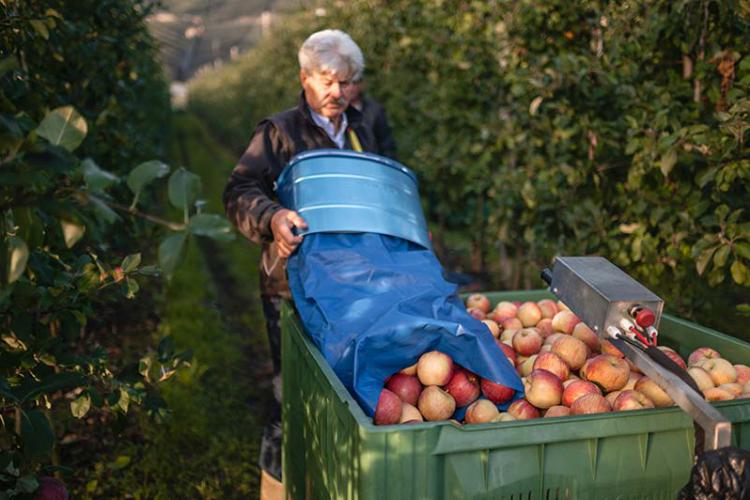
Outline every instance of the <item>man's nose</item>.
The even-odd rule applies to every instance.
[[[331,87],[330,94],[331,92],[331,96],[337,99],[341,97],[342,95],[342,85],[338,82],[334,82]]]

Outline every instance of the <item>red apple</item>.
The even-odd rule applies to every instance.
[[[634,390],[635,385],[643,376],[642,374],[631,371],[629,376],[628,381],[624,387],[621,389],[626,390]]]
[[[571,415],[591,414],[609,412],[611,411],[611,407],[609,403],[601,394],[587,394],[577,399],[571,406]]]
[[[557,332],[559,333],[553,333],[545,338],[544,340],[544,344],[547,345],[553,345],[555,341],[565,336],[565,334],[561,333]]]
[[[511,365],[515,367],[517,360],[517,356],[515,352],[511,346],[497,339],[496,342],[503,352],[511,364]]]
[[[418,408],[425,420],[430,421],[446,420],[451,417],[455,410],[455,401],[451,395],[437,386],[432,385],[425,388],[420,395],[418,402]]]
[[[500,336],[501,332],[501,327],[494,321],[489,319],[485,319],[481,321],[486,325],[493,337],[497,338]]]
[[[719,387],[713,387],[715,388],[710,388],[704,391],[704,396],[706,400],[711,401],[723,401],[735,399],[735,397],[728,391]]]
[[[499,323],[504,331],[509,330],[519,330],[523,328],[523,324],[521,322],[518,318],[512,317],[514,318],[510,318],[504,319]]]
[[[493,422],[500,414],[495,404],[486,399],[480,399],[480,400],[473,402],[468,408],[465,415],[464,423],[469,424],[473,424]]]
[[[562,301],[558,300],[557,303],[558,309],[559,311],[563,311],[565,310],[570,311],[570,308],[565,304]]]
[[[423,418],[421,414],[418,409],[414,406],[406,402],[402,402],[402,410],[401,417],[398,423],[412,423],[423,422]]]
[[[552,320],[548,318],[543,318],[537,323],[536,327],[539,332],[542,336],[545,339],[555,333],[552,324]]]
[[[517,315],[518,318],[522,323],[524,327],[534,327],[542,318],[542,312],[536,302],[525,302],[518,308]]]
[[[585,343],[590,350],[597,352],[601,350],[599,337],[583,322],[580,322],[574,326],[571,335]]]
[[[450,380],[453,370],[453,363],[452,358],[446,354],[438,351],[431,351],[420,356],[417,365],[417,375],[421,383],[426,386],[431,385],[436,385],[440,386],[444,385]]]
[[[581,341],[571,336],[566,335],[557,339],[552,346],[552,352],[556,354],[567,363],[571,370],[578,370],[583,366],[587,359],[588,349],[586,345]]]
[[[563,389],[561,380],[555,374],[543,369],[534,369],[528,377],[525,386],[525,397],[534,407],[541,409],[546,409],[560,404],[562,397]]]
[[[703,359],[713,359],[721,357],[719,353],[715,350],[711,348],[707,347],[701,347],[694,350],[688,357],[688,366],[693,366],[699,361]]]
[[[654,408],[653,402],[646,396],[640,392],[633,390],[623,390],[612,405],[614,411],[624,411],[645,409],[650,408]]]
[[[540,418],[540,411],[525,399],[520,399],[513,402],[508,408],[507,413],[508,413],[518,420],[533,419]]]
[[[494,309],[489,315],[490,318],[500,324],[506,319],[515,318],[517,312],[517,308],[512,302],[502,301],[497,304]],[[518,327],[519,329],[522,327]]]
[[[375,411],[374,418],[374,423],[377,425],[389,425],[399,423],[402,410],[402,400],[395,394],[387,389],[382,389]]]
[[[609,392],[622,389],[628,382],[630,371],[628,364],[622,359],[607,354],[603,354],[587,360],[581,368],[580,374],[583,379],[593,382],[600,386],[604,392]]]
[[[617,390],[619,391],[614,391],[609,393],[605,395],[605,398],[610,405],[611,406],[613,406],[615,401],[619,395],[624,391],[621,390]]]
[[[512,342],[514,350],[519,354],[525,356],[530,356],[539,352],[542,344],[542,338],[535,328],[524,328],[517,332],[513,337]]]
[[[653,402],[655,406],[660,408],[663,407],[671,406],[675,403],[668,394],[654,381],[645,375],[635,384],[635,390],[644,394]]]
[[[672,349],[668,347],[664,346],[659,346],[658,348],[673,361],[679,366],[685,370],[687,370],[687,365],[683,359],[679,355],[679,354]]]
[[[489,299],[483,294],[479,293],[475,293],[470,295],[467,299],[465,304],[467,308],[476,308],[480,310],[485,313],[489,313],[491,306]]]
[[[571,334],[576,324],[580,322],[580,320],[575,314],[568,310],[569,311],[560,311],[553,317],[552,321],[552,325],[555,331],[561,332],[567,334]]]
[[[515,393],[514,389],[510,387],[497,383],[491,381],[487,379],[481,379],[480,385],[482,394],[489,400],[496,404],[501,404],[510,400]]]
[[[583,380],[573,380],[564,389],[561,402],[565,406],[569,407],[579,398],[588,394],[597,394],[601,395],[601,390],[593,383]]]
[[[481,310],[477,308],[473,307],[466,309],[469,314],[470,315],[474,318],[481,321],[485,319],[486,318],[486,314]]]
[[[533,369],[543,369],[553,373],[562,381],[566,380],[570,374],[570,370],[567,364],[557,355],[552,352],[544,352],[539,354],[534,362]]]
[[[551,320],[559,310],[558,306],[554,300],[547,299],[543,299],[537,302],[537,303],[542,313],[542,318]]]
[[[601,340],[601,353],[615,356],[619,358],[625,358],[624,354],[608,340]]]
[[[412,405],[416,405],[419,396],[422,390],[422,385],[417,377],[413,375],[407,375],[400,373],[396,373],[389,378],[386,384],[386,389],[387,389],[395,394],[403,401]]]
[[[478,377],[473,373],[465,369],[459,367],[454,372],[453,376],[444,388],[454,399],[457,407],[462,407],[467,405],[476,400],[480,395],[480,386]]]
[[[750,379],[750,369],[747,365],[741,364],[735,364],[734,367],[737,374],[737,378],[736,382],[744,386]]]
[[[557,405],[549,408],[544,414],[544,418],[561,417],[570,415],[570,408],[561,405]]]

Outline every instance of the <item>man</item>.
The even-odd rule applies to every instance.
[[[274,391],[278,403],[280,399],[280,340],[279,311],[281,300],[291,298],[285,272],[285,260],[303,240],[292,232],[294,228],[305,229],[306,223],[296,212],[283,208],[274,198],[274,185],[283,168],[293,156],[307,150],[326,148],[353,149],[379,153],[373,132],[362,123],[362,113],[349,105],[348,89],[354,76],[362,74],[364,66],[361,50],[347,34],[338,30],[325,30],[313,34],[303,43],[298,55],[302,90],[298,106],[265,119],[258,124],[248,147],[231,174],[223,196],[228,217],[245,237],[262,245],[260,269],[261,294],[274,370]],[[264,429],[260,465],[262,469],[261,494],[270,491],[269,484],[280,493],[281,464],[280,459],[281,430],[280,425],[280,405],[276,405],[273,423]]]
[[[362,121],[368,129],[372,130],[375,138],[376,144],[379,154],[395,159],[396,157],[396,144],[392,135],[392,131],[384,107],[369,96],[365,95],[362,75],[356,75],[349,88],[350,100],[350,105],[360,111],[363,116]]]

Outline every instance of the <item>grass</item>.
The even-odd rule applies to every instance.
[[[106,457],[98,457],[97,463],[86,474],[86,491],[76,492],[76,498],[124,498],[147,499],[198,498],[210,499],[257,498],[259,473],[257,462],[261,429],[271,392],[265,378],[267,351],[262,315],[259,307],[257,265],[258,249],[240,238],[228,243],[213,243],[209,253],[205,243],[191,242],[185,258],[168,285],[160,307],[161,322],[154,339],[154,346],[162,336],[172,335],[178,350],[193,349],[193,364],[162,384],[162,394],[171,411],[171,417],[161,424],[139,415],[140,434],[137,439],[122,439]],[[190,115],[180,114],[174,116],[170,154],[172,167],[182,165],[201,175],[209,211],[222,213],[220,193],[235,159],[213,142],[197,120]]]

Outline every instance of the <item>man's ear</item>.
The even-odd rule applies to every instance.
[[[305,85],[305,81],[308,76],[305,70],[304,69],[300,69],[299,76],[301,85]]]

